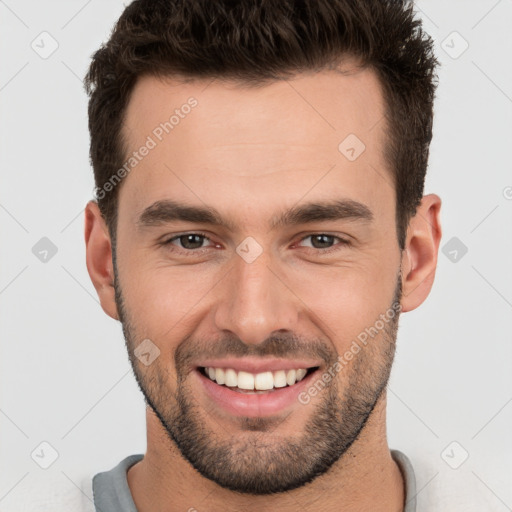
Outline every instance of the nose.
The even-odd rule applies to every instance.
[[[247,345],[259,344],[269,337],[272,333],[281,330],[295,330],[299,314],[299,307],[300,301],[294,294],[277,269],[277,265],[273,265],[270,257],[264,251],[257,259],[249,263],[235,253],[233,266],[218,286],[221,290],[216,306],[215,321],[217,329],[231,332]]]

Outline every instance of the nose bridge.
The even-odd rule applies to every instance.
[[[262,342],[274,331],[282,329],[292,329],[298,314],[293,296],[277,275],[268,252],[264,252],[252,261],[244,258],[241,251],[242,256],[236,255],[231,270],[221,284],[222,290],[216,309],[215,320],[217,329],[231,331],[247,344],[257,344]]]

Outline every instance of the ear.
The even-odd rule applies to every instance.
[[[119,321],[119,317],[115,301],[114,282],[114,278],[111,242],[107,227],[99,209],[98,204],[94,201],[89,201],[85,209],[85,232],[86,254],[86,263],[89,274],[98,295],[102,308],[106,314]]]
[[[436,194],[430,194],[423,197],[415,215],[409,222],[405,246],[402,256],[402,313],[413,310],[423,303],[429,294],[433,284],[437,265],[438,251],[442,234],[440,220],[441,199]]]

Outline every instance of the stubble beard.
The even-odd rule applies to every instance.
[[[375,338],[371,339],[342,370],[346,384],[340,393],[339,378],[334,378],[317,396],[317,400],[299,407],[309,407],[311,411],[301,433],[290,438],[279,433],[279,426],[287,421],[287,417],[238,418],[239,436],[228,435],[211,414],[199,405],[189,384],[183,361],[176,359],[176,390],[169,389],[169,370],[160,356],[147,368],[134,356],[134,349],[141,339],[135,331],[131,316],[127,311],[114,264],[116,302],[131,363],[139,387],[148,405],[154,412],[168,436],[188,462],[202,475],[226,489],[249,495],[266,495],[290,491],[302,486],[327,472],[344,455],[361,433],[387,385],[394,357],[399,315],[398,311]],[[392,306],[398,304],[401,297],[401,278],[399,273]],[[330,355],[327,367],[332,368],[338,357],[330,348],[325,348]]]

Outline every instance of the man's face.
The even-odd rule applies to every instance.
[[[254,88],[227,83],[199,81],[186,84],[146,77],[138,82],[128,107],[124,131],[129,154],[153,139],[154,145],[129,174],[120,188],[115,263],[116,302],[136,378],[146,399],[174,443],[199,473],[224,487],[246,493],[263,494],[294,489],[328,470],[351,446],[371,414],[387,382],[393,358],[398,318],[396,303],[400,301],[400,254],[395,226],[395,193],[383,154],[385,139],[384,105],[377,77],[369,69],[344,76],[329,71]],[[252,393],[214,382],[205,373],[204,367],[243,369],[252,374],[296,368],[308,369],[306,376],[295,384]],[[216,209],[225,226],[195,218],[172,220],[166,200],[192,207]],[[328,219],[323,208],[309,209],[310,216],[281,216],[286,210],[344,202],[337,215]],[[159,128],[178,108],[179,120],[168,133]],[[140,359],[133,352],[144,341],[148,354]],[[182,108],[190,97],[198,103],[192,108]],[[255,380],[267,383],[269,374]],[[237,374],[239,384],[248,377]],[[318,392],[307,391],[317,383]]]

